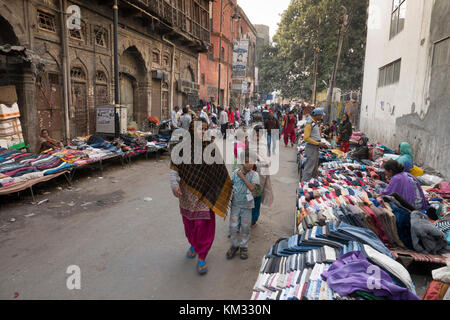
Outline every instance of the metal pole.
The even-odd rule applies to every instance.
[[[116,117],[119,117],[118,125],[116,121],[115,132],[115,137],[118,137],[120,132],[120,115],[117,113],[120,112],[119,91],[119,70],[118,47],[118,0],[114,0],[113,10],[114,14],[113,28],[114,48],[114,80],[115,90],[114,97],[116,112]]]
[[[68,143],[70,140],[70,93],[69,84],[70,86],[70,70],[68,62],[68,52],[67,35],[67,31],[65,15],[65,1],[61,0],[59,2],[61,13],[60,11],[61,23],[61,28],[62,50],[62,65],[63,81],[64,103],[64,117],[65,137],[65,141]]]
[[[220,31],[219,35],[220,39],[219,44],[219,61],[218,80],[218,106],[220,106],[220,93],[221,73],[221,61],[222,55],[221,57],[222,49],[222,36],[223,16],[223,0],[221,0],[220,4],[221,8],[220,19]]]

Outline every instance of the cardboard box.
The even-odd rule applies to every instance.
[[[16,89],[17,88],[13,85],[9,85],[11,86],[0,86],[0,104],[4,104],[10,106],[17,102],[18,100]]]

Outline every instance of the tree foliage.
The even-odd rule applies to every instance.
[[[339,33],[342,22],[342,6],[346,7],[349,18],[349,25],[345,36],[336,79],[336,86],[344,90],[351,89],[356,89],[361,86],[362,81],[366,35],[366,27],[368,0],[292,0],[287,10],[283,13],[279,28],[273,40],[273,45],[266,47],[258,65],[261,91],[268,93],[277,90],[281,91],[281,95],[286,98],[303,98],[309,100],[313,91],[314,73],[314,53],[318,51],[318,70],[317,89],[319,93],[328,87],[322,81],[329,83],[336,59]]]

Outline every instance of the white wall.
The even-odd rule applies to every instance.
[[[395,149],[399,142],[395,130],[395,119],[404,115],[412,113],[412,105],[415,104],[415,110],[422,118],[426,113],[428,106],[427,100],[428,96],[430,65],[431,61],[431,44],[429,40],[430,24],[432,9],[435,0],[407,0],[406,16],[404,29],[389,41],[392,0],[370,0],[363,87],[362,96],[360,129],[366,133],[372,141],[379,141]],[[391,85],[378,88],[378,76],[380,68],[401,58],[401,69],[399,82]],[[384,101],[384,111],[380,103]],[[395,105],[394,114],[390,113]]]

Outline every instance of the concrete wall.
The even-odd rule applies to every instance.
[[[429,106],[426,114],[420,112],[415,112],[396,119],[396,130],[400,140],[409,142],[414,150],[416,162],[429,166],[440,172],[446,179],[450,179],[450,86],[450,38],[447,42],[447,62],[439,64],[435,62],[431,67],[431,71],[429,91]],[[446,0],[436,0],[432,13],[429,39],[432,44],[450,36],[450,1]]]
[[[360,123],[361,130],[367,133],[372,140],[381,142],[395,149],[401,141],[408,141],[412,146],[416,162],[421,165],[428,165],[448,176],[448,157],[441,155],[448,144],[448,98],[443,92],[449,93],[448,81],[443,81],[449,75],[441,68],[431,71],[433,44],[436,40],[449,35],[448,30],[448,0],[433,0],[427,1],[407,0],[406,18],[404,29],[393,38],[389,40],[392,0],[370,0],[367,41]],[[378,88],[379,68],[397,60],[401,58],[400,82]]]

